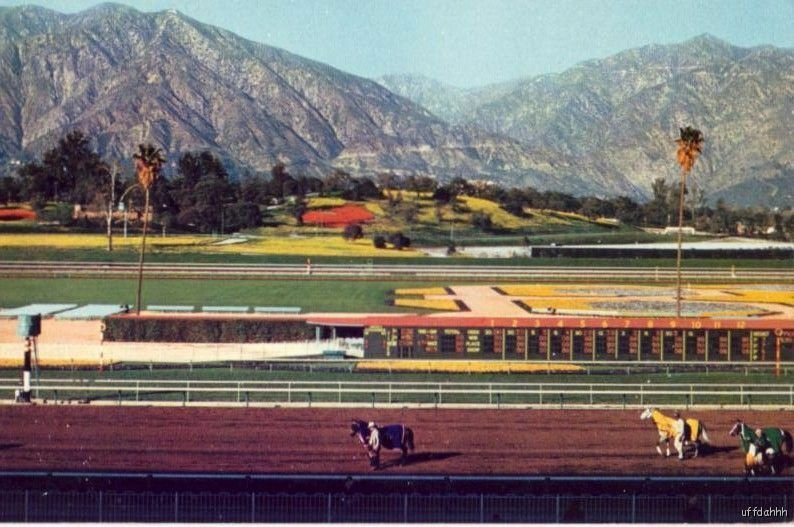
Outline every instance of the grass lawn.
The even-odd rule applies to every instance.
[[[385,250],[377,256],[327,255],[310,256],[314,264],[345,264],[362,265],[372,263],[382,264],[464,266],[514,266],[537,267],[560,266],[585,267],[620,267],[675,268],[675,260],[671,258],[644,258],[630,259],[588,258],[471,258],[463,257],[439,258],[419,256],[414,253],[412,257],[395,256],[395,250]],[[194,245],[184,245],[179,247],[151,246],[147,247],[146,262],[151,263],[205,263],[228,264],[262,264],[281,263],[304,264],[307,255],[300,255],[235,252],[207,252]],[[129,245],[117,247],[112,253],[103,248],[26,246],[0,246],[0,261],[112,262],[133,263],[138,261],[137,248]],[[794,260],[712,259],[693,259],[684,257],[683,268],[712,267],[725,268],[775,268],[794,269]]]
[[[211,280],[148,279],[143,282],[143,304],[196,305],[298,306],[305,312],[375,312],[416,311],[416,309],[402,309],[386,305],[385,301],[396,288],[424,287],[430,285],[426,282],[313,280]],[[134,304],[137,281],[133,279],[93,279],[71,278],[41,279],[20,279],[0,278],[0,307],[16,307],[33,303],[78,303]]]

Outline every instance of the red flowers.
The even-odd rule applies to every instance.
[[[4,209],[0,209],[0,221],[8,221],[31,220],[35,219],[36,215],[34,211],[28,209],[16,208],[8,208]]]
[[[305,213],[302,217],[304,224],[314,224],[326,227],[343,227],[350,224],[370,222],[376,216],[372,213],[362,206],[348,204],[330,209],[324,210],[313,210]]]

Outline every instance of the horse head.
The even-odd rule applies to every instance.
[[[367,422],[359,420],[352,420],[350,425],[351,431],[350,435],[355,436],[357,435],[362,444],[366,444],[369,438],[369,430],[367,424]]]
[[[737,419],[735,423],[732,427],[728,433],[728,435],[732,436],[736,436],[742,434],[743,430],[744,424],[740,419]]]
[[[650,408],[645,408],[641,414],[640,417],[641,420],[645,420],[651,418],[651,417],[653,413],[653,409],[649,407]]]

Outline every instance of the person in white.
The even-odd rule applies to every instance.
[[[369,422],[368,427],[370,434],[368,443],[368,447],[370,459],[370,463],[374,470],[379,467],[379,461],[380,439],[378,426],[373,422]]]
[[[676,420],[674,426],[675,433],[674,444],[675,447],[678,452],[678,460],[684,460],[684,446],[686,443],[686,426],[685,421],[679,412],[675,412],[674,416]]]

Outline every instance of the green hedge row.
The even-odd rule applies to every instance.
[[[210,319],[149,318],[119,317],[109,317],[104,320],[103,334],[105,341],[144,342],[224,343],[286,342],[308,340],[314,338],[314,330],[303,321],[295,320],[280,320]]]

